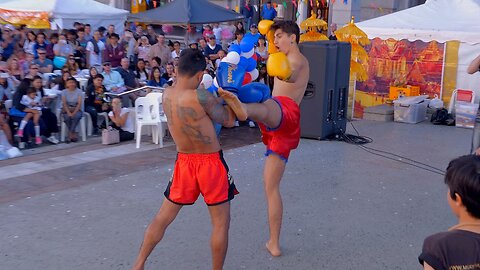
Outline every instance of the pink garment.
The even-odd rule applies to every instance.
[[[211,30],[204,30],[203,33],[203,37],[206,38],[212,35],[214,35],[213,31]]]

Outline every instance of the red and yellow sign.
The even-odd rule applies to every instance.
[[[354,117],[359,118],[363,118],[363,109],[366,107],[379,105],[385,103],[390,97],[390,86],[403,87],[407,85],[418,86],[415,91],[422,95],[437,96],[441,97],[442,76],[442,72],[444,57],[445,44],[432,41],[427,43],[419,40],[412,42],[405,40],[398,41],[393,39],[383,40],[377,38],[371,40],[371,44],[366,46],[366,50],[368,54],[368,60],[364,65],[367,71],[368,78],[365,82],[356,82],[355,95],[355,105]]]
[[[29,28],[50,28],[49,16],[48,12],[39,12],[21,11],[17,11],[2,9],[0,9],[0,21],[14,25],[25,25]]]

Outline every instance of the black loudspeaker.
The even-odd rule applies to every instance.
[[[310,67],[310,76],[306,91],[300,106],[301,112],[301,137],[324,140],[331,138],[340,133],[345,132],[347,120],[348,95],[350,67],[351,47],[350,43],[334,41],[321,41],[317,42],[306,42],[300,44],[300,49],[303,55],[308,59]]]

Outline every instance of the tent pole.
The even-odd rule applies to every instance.
[[[332,35],[331,31],[331,27],[330,26],[332,25],[333,13],[332,15],[333,9],[333,5],[332,0],[329,0],[328,3],[328,26],[327,30],[328,28],[327,36],[328,36]]]
[[[184,41],[187,49],[188,47],[189,49],[189,38],[190,32],[191,28],[190,30],[191,25],[188,22],[186,32],[185,31]]]

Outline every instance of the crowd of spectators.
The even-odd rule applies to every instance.
[[[45,138],[49,143],[58,144],[59,124],[65,123],[68,130],[67,142],[77,142],[76,128],[85,111],[92,117],[93,134],[99,134],[98,114],[112,112],[112,100],[108,98],[108,93],[120,93],[143,86],[164,87],[174,85],[176,77],[176,67],[183,48],[196,48],[202,51],[206,58],[208,64],[205,72],[213,77],[220,62],[226,55],[231,44],[238,44],[247,32],[259,37],[255,51],[258,55],[259,81],[272,86],[264,67],[268,56],[267,44],[264,37],[260,36],[256,25],[247,18],[245,21],[206,25],[190,26],[183,41],[167,39],[161,27],[126,22],[124,30],[119,34],[113,25],[92,29],[91,25],[78,22],[74,23],[73,28],[55,32],[28,29],[24,26],[17,27],[7,24],[0,28],[0,128],[10,143],[23,142],[31,145],[42,144]],[[126,107],[132,106],[137,97],[146,94],[140,91],[122,96],[120,102]],[[275,16],[269,3],[262,9],[262,17]],[[88,80],[85,87],[80,87],[79,78]],[[48,89],[57,90],[53,94]],[[113,115],[118,119],[118,115],[114,111]],[[9,100],[10,106],[6,107]]]

